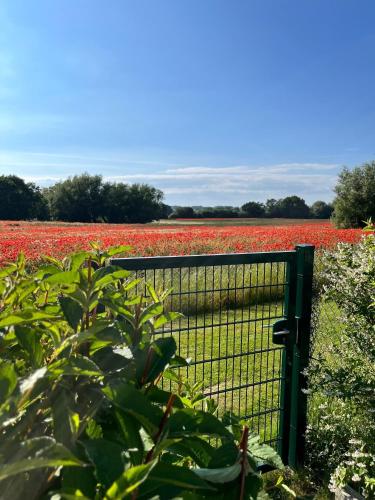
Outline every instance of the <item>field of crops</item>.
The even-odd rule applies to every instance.
[[[295,244],[302,243],[314,244],[318,248],[333,248],[339,242],[358,242],[363,231],[357,229],[341,230],[335,229],[329,222],[295,221],[293,225],[289,219],[287,226],[283,221],[275,220],[272,225],[268,219],[268,225],[254,225],[254,219],[247,226],[242,219],[241,225],[233,225],[235,221],[221,221],[221,225],[217,226],[215,221],[205,221],[205,224],[192,224],[192,221],[149,225],[80,224],[38,223],[7,221],[0,221],[0,264],[15,259],[19,252],[23,251],[30,260],[37,261],[44,255],[62,257],[75,250],[88,248],[90,240],[100,242],[104,247],[123,244],[132,246],[131,255],[171,255],[213,253],[221,253],[282,250],[293,248]]]

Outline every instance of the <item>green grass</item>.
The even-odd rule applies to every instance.
[[[165,303],[166,309],[178,311],[188,315],[220,310],[222,308],[236,308],[282,300],[285,292],[285,277],[286,267],[285,263],[278,262],[274,263],[260,264],[229,265],[185,268],[179,269],[153,270],[141,273],[147,283],[151,283],[159,291],[171,289],[172,293]]]
[[[202,381],[204,392],[216,401],[220,414],[228,409],[241,416],[252,416],[249,422],[255,432],[259,433],[264,441],[271,441],[278,436],[281,349],[272,343],[272,324],[283,317],[286,263],[259,264],[156,270],[137,273],[158,290],[173,289],[165,304],[167,310],[182,312],[186,316],[174,324],[166,333],[171,333],[176,339],[181,355],[192,359],[193,364],[184,372],[189,382]],[[141,293],[144,285],[140,284],[137,292]]]
[[[278,302],[257,305],[233,309],[224,309],[210,313],[187,316],[172,326],[172,334],[175,338],[181,355],[192,360],[191,366],[180,370],[190,383],[198,381],[202,382],[204,392],[216,401],[219,413],[230,410],[241,416],[255,415],[250,421],[253,430],[261,435],[263,441],[270,441],[275,439],[278,433],[281,350],[278,346],[272,344],[272,323],[282,316],[282,304]]]

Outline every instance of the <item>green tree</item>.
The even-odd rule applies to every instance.
[[[132,184],[129,188],[129,205],[128,222],[133,223],[144,223],[160,219],[163,212],[162,202],[164,196],[162,191],[146,184]]]
[[[34,183],[27,183],[22,179],[14,175],[4,176],[0,177],[0,219],[5,220],[17,220],[37,218],[40,219],[48,219],[48,208],[40,190]]]
[[[122,183],[106,183],[103,188],[103,204],[104,202],[103,210],[105,221],[113,223],[121,223],[128,222],[129,204],[129,185]]]
[[[48,188],[44,192],[49,202],[50,212],[53,219],[58,220],[74,222],[93,222],[98,221],[103,214],[103,190],[102,177],[99,175],[90,175],[84,172],[84,174],[71,177]]]
[[[205,207],[196,212],[196,216],[204,218],[235,218],[239,216],[239,211],[237,207],[227,206],[216,206],[212,207]]]
[[[333,209],[332,205],[320,200],[314,202],[312,206],[310,208],[310,214],[312,218],[324,219],[328,219],[332,216]]]
[[[265,208],[264,204],[257,202],[254,201],[250,201],[242,205],[241,209],[244,214],[248,217],[264,217],[265,213]]]
[[[265,210],[266,216],[268,217],[281,218],[279,217],[288,218],[308,218],[310,213],[309,207],[308,207],[303,199],[295,195],[293,195],[278,200],[274,199],[269,199],[266,201]]]
[[[265,213],[266,217],[271,217],[269,218],[278,217],[282,217],[280,210],[279,203],[280,200],[277,200],[272,198],[267,200],[265,206]]]
[[[166,205],[162,204],[163,194],[160,190],[146,184],[137,184],[129,185],[122,183],[107,183],[104,185],[103,196],[104,200],[103,213],[106,221],[117,223],[125,222],[130,223],[145,223],[165,216]]]
[[[281,214],[281,217],[290,218],[308,218],[310,214],[309,208],[303,199],[295,195],[292,196],[288,196],[278,202]]]
[[[336,226],[344,228],[365,226],[364,220],[375,217],[375,160],[369,163],[366,163],[351,170],[344,168],[339,175],[338,183],[335,188],[336,197],[333,203],[334,207],[334,219]]]

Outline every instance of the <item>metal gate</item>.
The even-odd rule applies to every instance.
[[[183,369],[190,384],[201,382],[204,393],[216,401],[220,414],[230,411],[245,419],[254,432],[260,434],[261,441],[276,447],[285,463],[293,466],[303,463],[307,409],[305,369],[309,358],[311,304],[314,246],[298,245],[291,251],[236,254],[130,258],[112,259],[111,263],[132,271],[145,282],[152,284],[156,290],[172,289],[165,306],[170,310],[181,312],[185,315],[160,331],[160,335],[174,335],[181,355],[192,360],[189,366]]]

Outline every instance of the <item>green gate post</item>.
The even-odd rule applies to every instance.
[[[288,462],[291,467],[302,466],[304,461],[306,437],[305,436],[307,424],[307,378],[305,371],[309,363],[310,349],[311,320],[312,306],[312,286],[313,278],[314,246],[310,245],[296,245],[297,272],[295,313],[296,323],[296,337],[293,349],[292,390],[289,444],[289,453]]]
[[[274,324],[274,331],[281,330],[284,326],[289,332],[283,343],[284,347],[282,355],[282,379],[280,391],[280,397],[281,405],[279,431],[278,452],[285,464],[289,464],[290,436],[291,413],[293,389],[292,385],[293,365],[293,352],[295,341],[295,317],[296,277],[297,273],[296,254],[294,254],[293,259],[287,263],[286,283],[286,287],[284,305],[284,320],[279,321]]]

